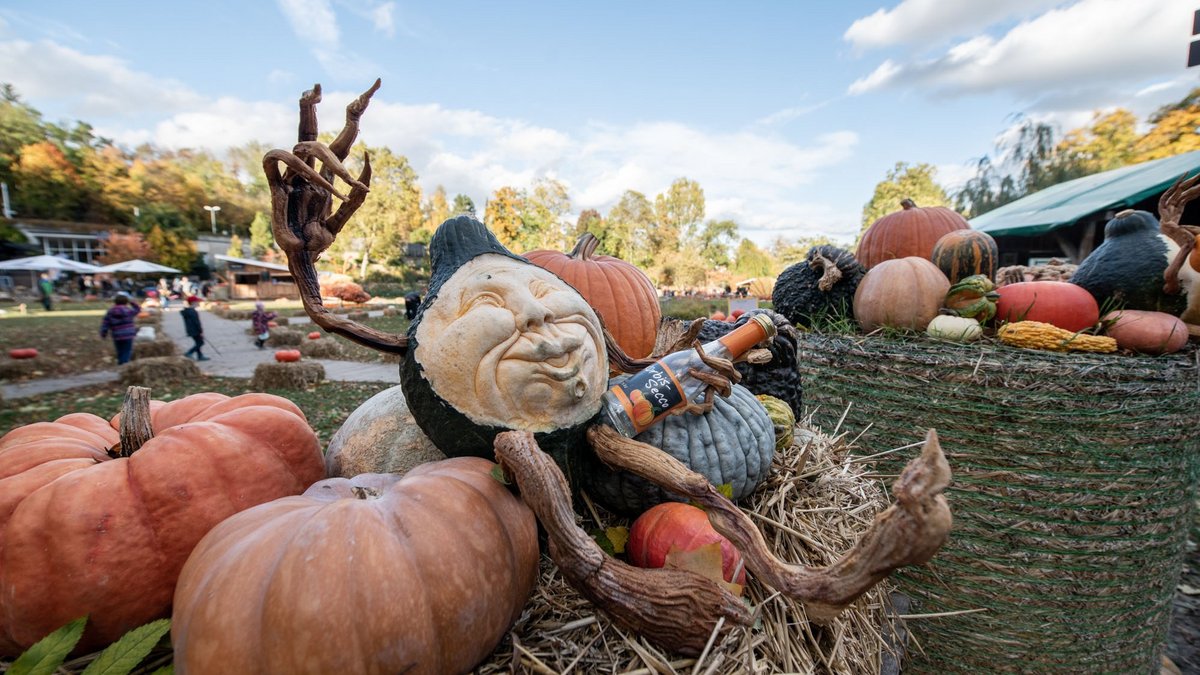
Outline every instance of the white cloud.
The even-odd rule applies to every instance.
[[[879,9],[872,14],[854,21],[842,37],[860,50],[898,45],[926,45],[940,43],[948,39],[974,33],[1000,21],[1038,11],[1060,4],[1063,0],[955,0],[948,2],[941,0],[905,0],[891,10]]]
[[[339,46],[340,34],[336,16],[328,0],[277,0],[277,5],[298,37],[320,49],[335,49]]]
[[[34,43],[22,40],[0,41],[0,73],[4,73],[4,80],[14,86],[26,100],[49,101],[66,104],[71,113],[82,119],[93,121],[124,114],[173,112],[197,107],[203,104],[203,98],[177,81],[155,77],[130,69],[123,60],[111,56],[86,54],[50,41]]]
[[[375,29],[390,37],[395,35],[395,2],[385,2],[374,8],[369,12]]]
[[[851,95],[900,86],[951,95],[972,94],[1006,91],[1031,99],[1047,91],[1068,90],[1090,85],[1138,82],[1181,70],[1194,7],[1188,0],[1163,0],[1159,2],[1132,2],[1128,0],[1080,0],[1066,7],[1053,9],[1016,26],[999,38],[983,34],[953,45],[940,57],[899,64],[887,60],[871,73],[849,87]]]

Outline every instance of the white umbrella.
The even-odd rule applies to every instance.
[[[151,273],[180,273],[178,269],[162,265],[139,259],[134,259],[103,266],[98,269],[99,272],[122,273],[132,274]]]
[[[56,270],[68,272],[77,272],[94,273],[100,271],[99,267],[52,255],[41,255],[4,261],[0,261],[0,270],[7,271],[15,270],[20,271],[41,271]]]

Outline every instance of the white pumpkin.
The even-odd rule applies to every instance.
[[[982,336],[982,328],[976,319],[949,315],[939,315],[932,319],[927,327],[926,332],[929,336],[946,340],[965,343],[975,341]]]

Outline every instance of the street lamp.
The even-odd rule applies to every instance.
[[[212,233],[215,234],[217,233],[216,226],[216,213],[221,210],[221,207],[216,205],[204,205],[203,208],[210,213],[211,221],[211,225]]]

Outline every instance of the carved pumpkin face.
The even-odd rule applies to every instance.
[[[434,392],[477,424],[542,432],[581,423],[593,415],[606,386],[607,372],[603,334],[598,318],[582,296],[556,275],[530,264],[499,254],[484,254],[467,261],[440,287],[439,301],[427,306],[416,330],[417,346],[415,353]]]

